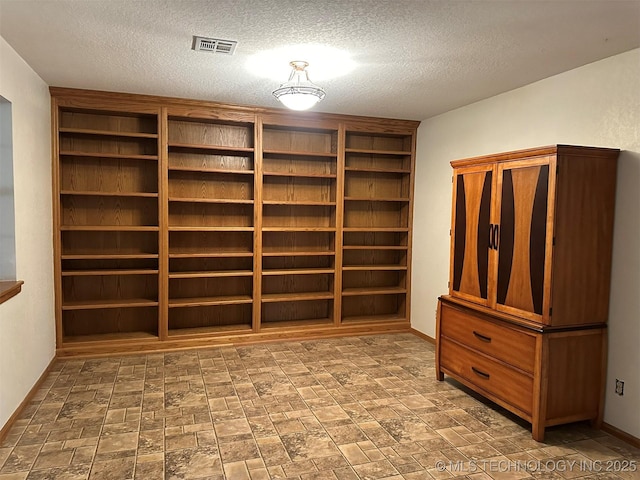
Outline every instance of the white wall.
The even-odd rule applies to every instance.
[[[609,354],[605,414],[605,422],[640,438],[640,270],[640,49],[636,49],[422,121],[418,134],[416,180],[412,296],[412,327],[428,335],[435,336],[436,297],[447,292],[451,201],[451,169],[448,161],[460,158],[560,143],[618,148],[624,150],[619,159],[609,329]],[[625,381],[625,391],[622,397],[614,394],[615,377]]]
[[[5,425],[54,356],[55,348],[52,225],[50,119],[50,98],[47,85],[0,36],[0,95],[12,103],[13,118],[15,229],[17,278],[25,282],[20,293],[0,306],[0,427]]]

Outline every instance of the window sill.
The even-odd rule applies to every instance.
[[[19,293],[24,282],[22,281],[0,281],[0,304],[5,302]]]

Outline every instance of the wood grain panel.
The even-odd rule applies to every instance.
[[[267,303],[262,306],[263,309],[261,322],[264,328],[268,328],[286,322],[295,325],[293,322],[300,322],[303,324],[315,320],[319,320],[325,323],[332,323],[333,307],[333,300],[316,300],[314,301],[303,301]]]
[[[170,279],[169,284],[169,298],[171,304],[171,299],[185,299],[197,297],[205,297],[246,296],[252,297],[252,277],[236,277],[232,278],[226,277],[218,278],[214,277],[212,278],[201,278],[193,279],[189,278],[179,279]]]
[[[253,178],[248,175],[225,174],[194,172],[172,171],[169,177],[168,193],[169,197],[186,198],[217,199],[242,200],[249,200],[253,199]]]
[[[286,227],[302,226],[317,227],[335,227],[335,206],[288,205],[263,205],[263,227],[270,227],[279,226]]]
[[[277,128],[270,126],[265,126],[263,130],[263,150],[268,151],[268,150],[312,153],[316,152],[321,153],[336,153],[337,137],[337,133],[332,131],[304,130],[294,130],[289,127],[283,128]]]
[[[333,274],[312,274],[310,275],[273,275],[267,276],[263,275],[262,282],[262,294],[268,294],[290,293],[323,292],[333,292]]]
[[[158,254],[158,247],[157,234],[152,232],[82,232],[66,231],[61,233],[61,252],[63,256],[78,255],[139,255]]]
[[[332,157],[321,157],[293,155],[265,153],[263,160],[263,168],[266,173],[285,173],[303,175],[336,175],[336,160]]]
[[[342,298],[342,318],[354,319],[359,317],[372,319],[379,318],[395,318],[400,319],[405,318],[406,309],[405,294],[387,294],[385,295],[368,295],[351,297],[349,296]]]
[[[153,162],[143,162],[134,160],[118,159],[104,159],[92,157],[74,157],[65,157],[60,165],[60,187],[61,191],[100,192],[118,192],[122,193],[137,192],[158,193],[157,164]]]
[[[403,198],[408,198],[408,192],[406,187],[403,183],[403,179],[406,175],[399,173],[365,172],[349,171],[345,177],[345,197],[358,197],[388,199]]]
[[[466,294],[483,299],[480,284],[478,260],[478,235],[480,216],[481,199],[483,195],[484,182],[486,173],[481,173],[468,173],[463,175],[463,180],[465,195],[465,208],[466,216],[463,262],[459,292]]]
[[[407,266],[407,250],[390,249],[386,250],[382,249],[368,249],[348,250],[343,251],[343,266],[376,266],[380,265],[395,266]]]
[[[171,149],[168,155],[168,169],[191,169],[205,171],[209,170],[232,171],[244,171],[251,172],[254,168],[254,162],[253,157],[246,155],[232,155],[228,154],[224,155],[201,153],[178,151]]]
[[[327,178],[289,177],[270,176],[263,178],[263,201],[304,201],[327,202],[336,202],[336,197],[335,180]]]
[[[239,305],[224,305],[206,306],[186,308],[175,308],[169,309],[169,335],[175,335],[179,333],[175,330],[181,330],[179,334],[184,335],[196,333],[195,329],[205,330],[208,326],[210,329],[209,333],[214,333],[221,327],[237,326],[238,327],[251,327],[252,308],[251,304],[241,304]]]
[[[408,205],[403,203],[391,202],[352,201],[345,203],[344,220],[344,227],[370,227],[374,228],[397,227],[408,227]]]
[[[346,167],[347,171],[353,170],[355,171],[359,169],[363,170],[397,172],[409,172],[411,168],[411,155],[400,155],[352,152],[347,152],[345,156],[346,160]]]
[[[69,109],[65,109],[60,112],[59,123],[59,128],[69,128],[106,131],[117,133],[140,133],[157,134],[158,130],[157,119],[156,115],[142,115],[131,113],[108,111],[99,112],[99,111],[90,112],[86,111]]]
[[[181,202],[171,202],[169,205],[169,226],[190,226],[199,227],[218,226],[227,227],[231,226],[242,227],[248,227],[253,226],[253,204],[217,204]]]
[[[373,135],[369,133],[359,132],[351,132],[347,135],[346,146],[347,149],[358,149],[380,151],[400,152],[403,151],[409,153],[411,150],[411,136],[387,135],[377,134]]]
[[[617,163],[617,150],[607,156],[599,158],[561,156],[558,163],[556,222],[553,280],[553,315],[551,320],[553,325],[585,324],[606,322],[609,310],[609,294],[611,271],[611,260],[613,239],[611,233],[613,228]]]
[[[511,173],[513,184],[514,212],[513,241],[513,253],[511,259],[511,266],[509,278],[500,278],[503,273],[499,270],[498,288],[500,292],[500,283],[504,281],[508,284],[506,296],[502,304],[529,312],[534,312],[530,270],[530,249],[531,223],[533,207],[540,167],[512,168]],[[499,255],[503,255],[503,238],[510,234],[501,220],[501,226]]]
[[[327,269],[333,269],[334,265],[334,257],[331,255],[307,255],[303,256],[283,256],[263,257],[262,262],[264,272],[272,270]]]
[[[269,253],[296,252],[334,252],[334,234],[331,232],[263,232],[263,252],[269,254]]]
[[[363,271],[343,271],[343,289],[354,288],[367,288],[390,287],[404,287],[406,283],[406,271],[386,271],[367,270]]]
[[[441,306],[440,331],[442,335],[476,350],[501,360],[533,375],[536,339],[535,335],[525,333],[490,321],[488,317],[482,317],[445,304]]]
[[[536,187],[531,216],[531,229],[529,243],[530,258],[529,259],[530,282],[531,286],[533,303],[533,312],[539,315],[543,315],[543,304],[544,298],[546,255],[547,233],[547,224],[549,219],[547,206],[548,202],[549,165],[541,165]]]
[[[157,301],[158,293],[158,284],[157,275],[104,275],[100,276],[68,276],[62,278],[62,285],[63,307],[66,303],[98,301],[107,303],[113,300],[116,304],[118,300],[143,298]]]
[[[408,237],[407,232],[344,232],[344,245],[348,248],[357,246],[368,247],[407,247]]]
[[[169,255],[213,255],[217,254],[230,255],[234,253],[241,254],[252,254],[253,250],[252,232],[211,232],[196,231],[192,232],[169,232]]]
[[[169,144],[183,144],[213,146],[232,147],[253,148],[253,126],[248,124],[218,123],[211,123],[200,121],[193,119],[187,121],[173,117],[169,117],[168,132],[168,140]]]
[[[61,198],[61,226],[158,226],[158,200],[153,198],[93,196],[79,196],[68,195]]]
[[[157,307],[142,307],[140,308],[122,308],[82,311],[64,311],[62,317],[64,343],[74,340],[70,337],[94,336],[104,334],[117,334],[143,332],[153,336],[158,336],[158,314]],[[76,337],[75,341],[81,340]]]
[[[584,419],[596,419],[599,415],[599,406],[602,387],[602,376],[607,372],[601,368],[604,329],[578,331],[552,335],[549,340],[548,395],[546,419],[549,424],[561,423],[562,419],[577,417]]]
[[[529,415],[532,411],[532,400],[533,382],[532,378],[511,368],[472,351],[446,338],[442,338],[440,344],[440,361],[441,367],[465,379],[482,390],[501,399]]]
[[[173,258],[169,259],[169,269],[170,273],[183,272],[195,272],[199,271],[204,272],[244,271],[252,271],[252,267],[253,259],[249,256],[243,257],[226,257],[204,258]]]
[[[66,152],[70,151],[83,153],[87,153],[131,155],[157,155],[157,140],[152,138],[145,139],[138,138],[118,137],[95,135],[91,135],[76,133],[60,133],[59,147],[61,152]]]

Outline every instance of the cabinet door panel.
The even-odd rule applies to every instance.
[[[488,305],[489,252],[489,246],[492,180],[493,176],[493,166],[484,166],[473,168],[456,170],[454,180],[454,200],[451,256],[453,260],[450,275],[450,294],[462,298],[484,305]]]
[[[530,319],[540,321],[543,315],[545,295],[545,269],[547,254],[551,252],[547,241],[552,237],[547,233],[550,228],[548,205],[549,205],[549,166],[548,159],[537,161],[514,162],[501,165],[498,170],[499,208],[499,233],[497,271],[496,309],[520,315]]]

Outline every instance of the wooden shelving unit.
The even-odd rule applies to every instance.
[[[409,317],[410,267],[413,184],[413,166],[415,150],[415,135],[365,132],[358,129],[346,131],[345,156],[342,284],[342,323],[357,323],[366,321],[403,322]]]
[[[58,160],[54,166],[56,190],[55,204],[57,232],[56,250],[58,319],[58,343],[93,341],[98,334],[115,342],[133,337],[158,338],[159,272],[158,260],[159,204],[158,160],[159,142],[157,114],[111,110],[88,110],[70,107],[60,107],[56,117],[58,128],[53,141],[58,147]]]
[[[219,343],[261,341],[280,338],[400,331],[409,329],[410,266],[414,152],[417,122],[320,114],[309,115],[185,100],[52,88],[53,107],[57,345],[60,356],[176,348]]]
[[[182,108],[168,109],[167,116],[168,233],[169,257],[168,290],[168,336],[209,335],[228,332],[234,329],[250,331],[252,323],[253,281],[253,260],[250,255],[254,252],[255,130],[254,122],[236,118],[222,120]]]
[[[313,245],[326,252],[335,252],[338,143],[338,129],[309,128],[275,125],[264,123],[262,134],[263,144],[262,175],[262,222],[263,250],[261,286],[262,285],[260,325],[264,327],[299,327],[310,324],[332,324],[334,312],[335,253],[318,256],[311,256],[299,251],[299,245]]]

